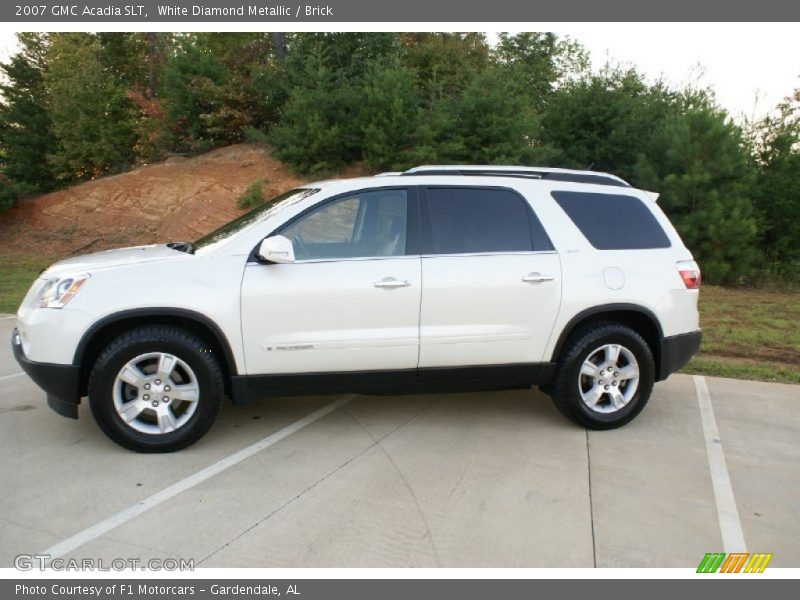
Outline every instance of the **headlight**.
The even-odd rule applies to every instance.
[[[62,308],[73,298],[89,278],[89,273],[76,276],[64,276],[48,280],[38,293],[36,301],[37,308]]]

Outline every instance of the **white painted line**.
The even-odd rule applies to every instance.
[[[0,377],[0,381],[3,381],[19,377],[25,375],[24,371],[12,374],[3,376]]]
[[[5,320],[9,320],[14,319],[17,317],[12,315],[13,316],[4,316],[0,317],[0,321]]]
[[[288,426],[237,452],[183,479],[94,525],[62,541],[43,551],[44,554],[54,558],[61,557],[166,501],[184,492],[280,441],[336,410],[353,399],[356,395],[345,395],[339,399],[304,417]]]
[[[723,549],[726,553],[747,552],[744,536],[730,479],[714,412],[705,378],[695,374],[693,378],[699,405],[707,452],[719,524],[723,545]]]

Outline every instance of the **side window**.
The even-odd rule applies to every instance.
[[[655,217],[647,207],[636,197],[627,195],[558,191],[553,191],[552,196],[575,224],[594,248],[602,250],[651,249],[671,247],[670,241]]]
[[[295,255],[298,260],[331,259],[344,258],[398,256],[405,254],[406,248],[408,199],[406,190],[391,189],[362,192],[326,203],[299,218],[279,232],[293,242]]]
[[[531,251],[533,247],[529,217],[530,212],[523,199],[509,190],[482,188],[428,188],[428,236],[426,252],[436,254]]]

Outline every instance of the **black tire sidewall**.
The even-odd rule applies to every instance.
[[[572,347],[560,374],[563,380],[559,383],[563,393],[567,396],[570,411],[583,424],[589,427],[601,429],[617,427],[630,421],[643,409],[651,393],[654,384],[655,368],[652,354],[646,343],[638,334],[623,326],[608,325],[597,330],[594,335],[590,334],[584,336]],[[632,352],[636,359],[639,367],[639,384],[636,392],[628,404],[618,411],[610,413],[600,413],[589,408],[582,400],[578,383],[580,370],[586,358],[605,344],[620,344]]]
[[[95,419],[101,428],[112,440],[126,448],[141,452],[169,452],[183,448],[195,442],[206,433],[216,419],[221,403],[219,372],[209,361],[214,361],[213,357],[204,354],[201,342],[178,330],[163,329],[153,331],[143,330],[132,332],[109,346],[106,352],[101,355],[90,378],[89,401]],[[148,434],[137,431],[126,424],[117,413],[113,399],[113,388],[118,374],[125,364],[137,356],[151,352],[163,352],[173,354],[188,364],[197,379],[199,390],[198,406],[189,421],[176,431],[164,434]]]

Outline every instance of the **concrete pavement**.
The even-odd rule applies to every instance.
[[[676,376],[657,386],[648,407],[629,426],[609,432],[587,432],[562,418],[539,391],[388,397],[359,396],[276,443],[132,517],[126,510],[144,500],[333,402],[338,397],[276,398],[241,408],[225,407],[210,434],[189,449],[169,455],[140,455],[122,449],[103,437],[84,403],[77,421],[61,418],[46,406],[43,393],[26,377],[1,378],[19,371],[6,341],[0,350],[0,566],[11,566],[16,554],[41,552],[118,514],[122,520],[101,535],[86,534],[67,557],[193,558],[198,566],[363,567],[444,566],[487,567],[696,566],[706,552],[723,550],[697,397],[691,376]],[[771,566],[800,566],[800,387],[706,378],[748,550],[775,553]],[[0,339],[9,340],[14,320],[0,320]]]

